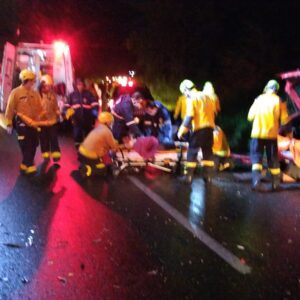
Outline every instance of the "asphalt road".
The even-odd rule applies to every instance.
[[[6,135],[0,127],[0,299],[300,299],[300,209],[299,184],[284,185],[282,191],[275,193],[259,193],[250,191],[249,173],[223,173],[218,175],[210,186],[206,186],[198,176],[191,187],[180,184],[175,176],[151,169],[144,170],[137,174],[121,174],[118,178],[105,180],[99,177],[83,181],[77,171],[77,162],[72,140],[68,137],[61,137],[62,159],[58,166],[51,163],[44,167],[38,151],[36,160],[41,174],[38,178],[30,179],[19,175],[20,152],[15,137]]]

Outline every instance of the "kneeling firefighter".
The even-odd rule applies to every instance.
[[[187,160],[182,181],[186,183],[191,184],[194,172],[197,166],[197,158],[200,147],[201,148],[203,156],[201,163],[201,167],[203,168],[203,178],[205,182],[211,182],[212,175],[214,170],[214,161],[212,147],[213,149],[213,130],[215,126],[215,117],[217,110],[215,101],[203,93],[195,89],[194,83],[186,79],[180,84],[180,91],[187,96],[187,109],[186,116],[178,132],[178,138],[181,139],[185,133],[189,130],[192,124],[192,133],[189,139],[189,146],[187,156]]]
[[[79,151],[80,171],[83,177],[88,177],[92,175],[106,175],[107,167],[104,162],[108,156],[110,150],[115,151],[118,149],[118,145],[114,138],[111,130],[114,120],[113,115],[107,112],[103,112],[99,114],[98,120],[100,124],[90,132],[79,147]]]

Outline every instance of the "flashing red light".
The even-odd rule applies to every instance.
[[[57,56],[63,56],[61,55],[66,54],[68,48],[67,44],[61,41],[57,41],[53,43],[54,49]]]
[[[129,82],[128,80],[128,85],[129,87],[133,87],[133,83],[134,84],[132,80],[130,80]]]

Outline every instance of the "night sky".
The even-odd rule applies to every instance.
[[[245,97],[253,98],[253,94],[260,90],[268,79],[279,72],[294,69],[300,66],[299,45],[300,28],[299,23],[300,6],[299,1],[261,1],[225,0],[205,1],[137,0],[133,1],[117,0],[106,1],[96,0],[50,0],[46,1],[34,0],[1,0],[1,13],[0,42],[2,47],[4,40],[34,42],[42,40],[47,43],[59,38],[67,41],[70,45],[76,72],[81,75],[94,76],[109,74],[126,73],[130,69],[135,69],[142,78],[156,91],[170,91],[163,96],[168,100],[168,94],[173,95],[178,92],[178,84],[182,78],[188,77],[202,84],[206,79],[214,82],[224,101],[234,101],[238,103]],[[20,37],[15,37],[16,28],[20,28]]]

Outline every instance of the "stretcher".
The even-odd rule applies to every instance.
[[[133,150],[122,147],[116,153],[113,159],[114,171],[114,176],[118,176],[121,172],[125,171],[129,171],[138,172],[142,169],[148,166],[169,173],[176,173],[182,166],[186,160],[187,154],[188,143],[184,142],[175,142],[174,144],[175,148],[166,150],[158,150],[152,159],[144,159],[140,154]],[[200,163],[202,156],[201,150],[198,154],[198,162]]]

